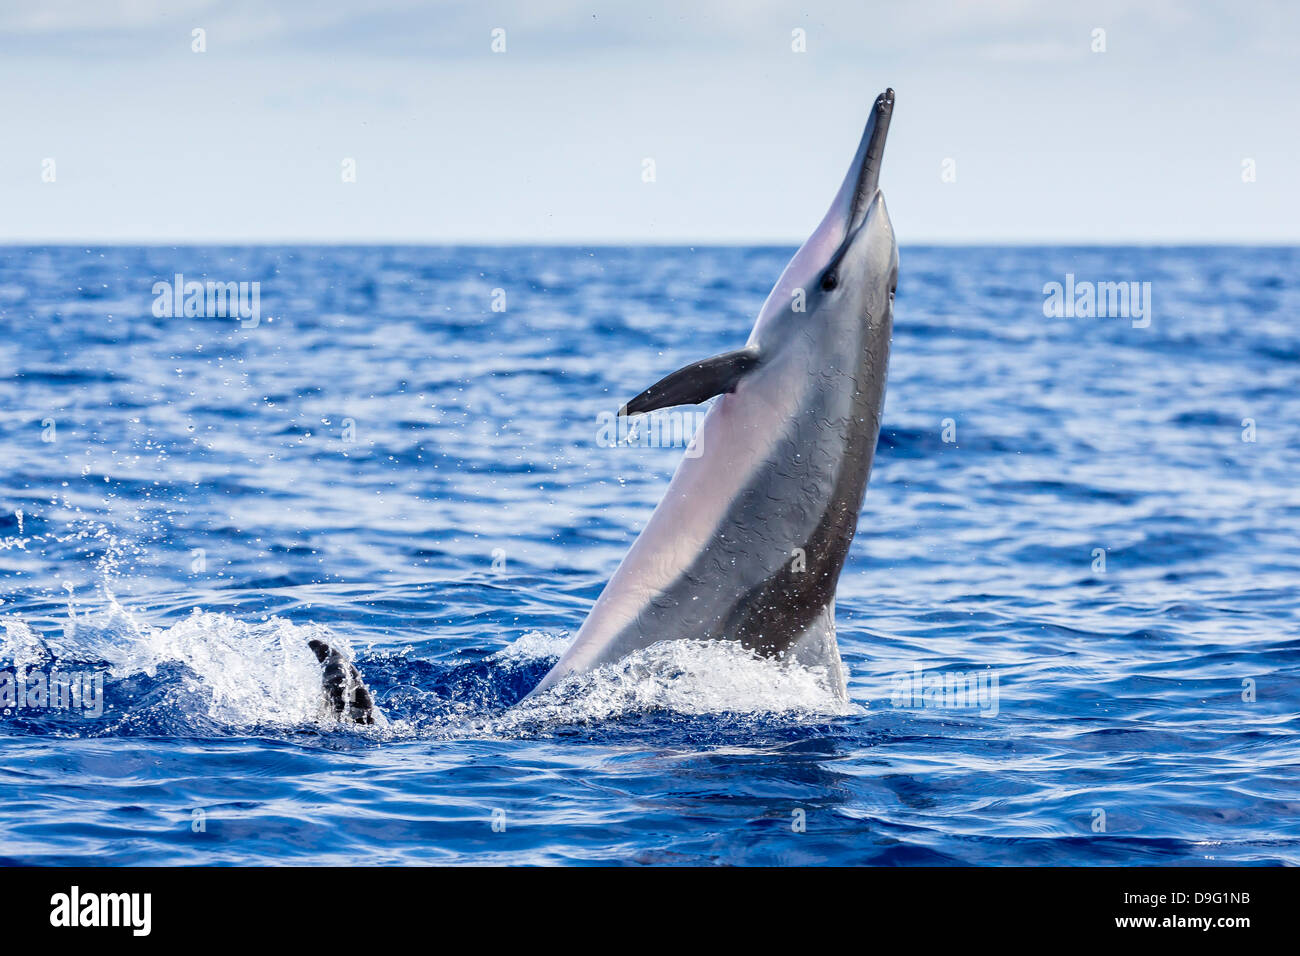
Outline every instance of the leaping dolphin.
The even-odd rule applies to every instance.
[[[850,169],[821,224],[790,261],[763,306],[745,348],[684,366],[633,398],[619,414],[634,415],[721,396],[706,415],[663,498],[591,610],[573,642],[532,693],[544,691],[569,675],[591,669],[658,642],[682,639],[736,641],[762,655],[824,668],[831,691],[845,699],[847,690],[835,635],[834,592],[855,531],[878,438],[885,392],[898,264],[896,240],[878,184],[885,140],[894,105],[892,89],[877,98]]]

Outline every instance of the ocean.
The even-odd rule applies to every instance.
[[[1300,864],[1300,248],[902,247],[885,423],[856,538],[838,590],[838,628],[852,700],[838,703],[806,674],[725,645],[667,644],[520,703],[558,656],[657,503],[683,450],[674,429],[609,437],[608,414],[686,361],[739,347],[792,249],[725,247],[4,247],[0,260],[0,862],[15,864]],[[322,711],[313,636],[351,650],[384,716],[375,727],[341,726]],[[224,309],[185,308],[185,283],[221,283]]]

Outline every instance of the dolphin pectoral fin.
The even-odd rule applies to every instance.
[[[759,354],[756,347],[751,347],[725,353],[698,362],[694,362],[670,374],[635,397],[619,411],[620,416],[633,415],[684,404],[699,404],[717,395],[733,391],[741,378],[758,364]]]

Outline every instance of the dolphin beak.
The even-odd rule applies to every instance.
[[[792,258],[760,311],[759,322],[786,307],[794,290],[805,288],[843,253],[867,218],[877,196],[885,143],[895,102],[894,90],[888,89],[876,98],[852,163],[830,207],[817,227]]]
[[[859,147],[836,202],[845,218],[846,234],[852,234],[864,221],[878,189],[885,144],[894,105],[894,90],[886,89],[876,100],[862,137]]]

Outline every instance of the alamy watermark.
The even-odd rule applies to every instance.
[[[79,710],[82,717],[99,718],[104,712],[104,675],[102,671],[69,671],[51,670],[48,674],[43,670],[18,667],[13,670],[0,670],[0,712],[7,713],[17,710]]]
[[[921,664],[915,664],[910,672],[905,672],[894,678],[891,705],[897,708],[938,709],[978,709],[984,716],[995,717],[999,714],[999,675],[990,669],[970,671],[947,670],[927,673]]]
[[[604,448],[626,445],[654,448],[684,448],[686,458],[697,458],[703,453],[697,432],[708,412],[676,409],[633,417],[607,412],[600,413],[597,417],[596,446]]]
[[[260,323],[260,282],[213,282],[186,281],[183,274],[177,273],[172,282],[160,281],[153,283],[152,292],[155,297],[152,310],[154,316],[161,318],[199,317],[218,318],[239,318],[243,328],[257,328]]]
[[[1052,281],[1043,286],[1044,303],[1043,314],[1049,318],[1132,318],[1132,328],[1148,328],[1151,322],[1151,283],[1132,281],[1108,282],[1076,281],[1074,273],[1067,273],[1064,283]]]
[[[49,918],[50,926],[58,928],[99,927],[116,927],[129,928],[136,937],[149,936],[151,931],[152,894],[147,892],[115,893],[82,892],[78,885],[72,885],[67,893],[55,893],[50,899],[51,910]]]

